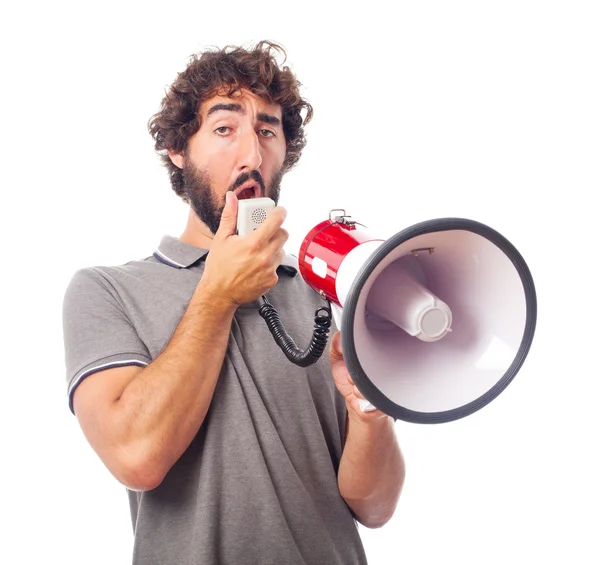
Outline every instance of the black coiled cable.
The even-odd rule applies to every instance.
[[[311,341],[306,351],[299,349],[292,338],[285,329],[277,311],[264,295],[262,297],[263,303],[259,311],[260,315],[264,318],[277,344],[283,351],[288,359],[300,367],[306,367],[316,362],[321,356],[326,346],[332,321],[332,314],[329,300],[325,299],[328,305],[320,308],[316,310],[314,322],[315,324]],[[320,314],[323,310],[324,314]]]

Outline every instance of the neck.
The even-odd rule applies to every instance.
[[[188,220],[185,228],[179,239],[181,241],[199,248],[210,249],[214,236],[210,230],[198,217],[191,207],[190,207],[188,215]]]

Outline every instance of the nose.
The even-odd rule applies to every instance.
[[[245,133],[242,137],[240,151],[239,167],[240,171],[248,170],[258,170],[262,163],[261,145],[257,133],[252,130]]]

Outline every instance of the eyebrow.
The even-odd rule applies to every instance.
[[[241,114],[245,114],[244,108],[239,104],[232,103],[228,104],[223,103],[219,103],[212,106],[207,112],[207,118],[212,114],[218,111],[224,111],[237,112]],[[258,113],[258,120],[265,123],[273,125],[280,125],[281,121],[278,117],[262,112]]]

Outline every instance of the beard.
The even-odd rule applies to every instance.
[[[210,229],[211,233],[215,235],[219,227],[225,201],[224,194],[220,201],[213,189],[209,174],[204,170],[195,166],[188,157],[184,161],[183,174],[183,179],[185,194],[192,208],[202,222]],[[240,186],[250,180],[256,181],[261,186],[261,194],[270,198],[277,204],[280,196],[280,184],[284,173],[283,166],[274,175],[270,185],[266,191],[263,177],[257,170],[241,173],[228,189],[228,191],[234,191]]]

